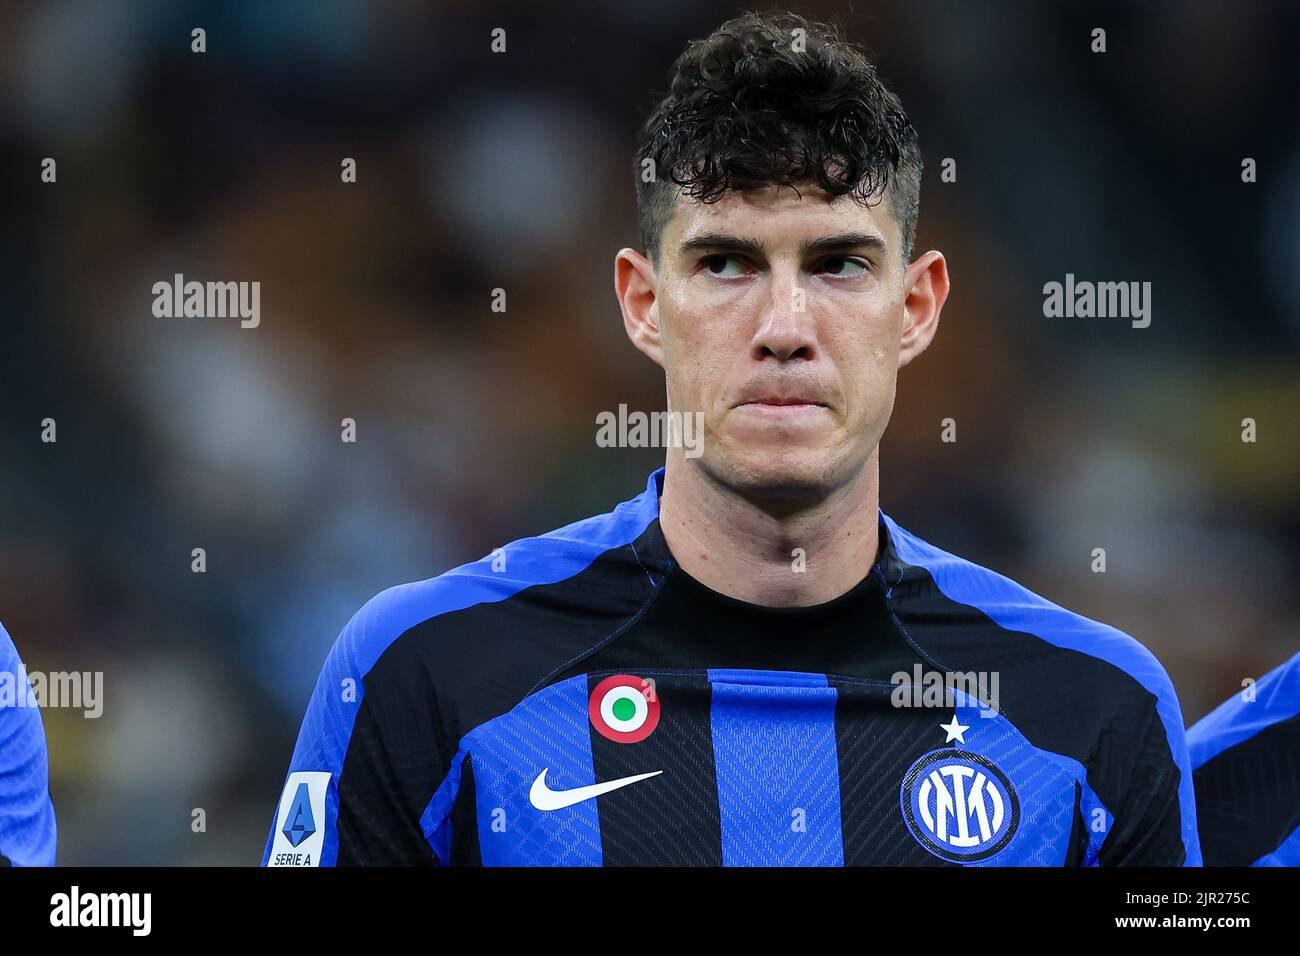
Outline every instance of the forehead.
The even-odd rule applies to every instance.
[[[826,193],[813,182],[797,187],[771,185],[748,191],[728,191],[716,202],[704,203],[679,194],[675,201],[673,213],[663,232],[662,245],[666,254],[675,254],[683,244],[704,235],[721,234],[757,239],[769,250],[795,246],[806,239],[851,232],[873,234],[883,241],[888,252],[897,249],[899,235],[887,195],[875,194],[868,204],[851,194],[835,196]]]

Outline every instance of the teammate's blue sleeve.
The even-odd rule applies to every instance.
[[[1300,653],[1258,680],[1250,693],[1235,694],[1190,728],[1187,735],[1195,777],[1200,834],[1208,865],[1300,866]]]
[[[1188,730],[1187,737],[1193,768],[1199,768],[1225,751],[1245,742],[1261,732],[1300,714],[1300,652],[1258,680],[1249,698],[1237,693],[1222,703]]]
[[[0,624],[0,865],[29,866],[51,866],[55,864],[56,830],[54,811],[48,790],[48,764],[45,737],[41,718],[21,659],[4,627]]]

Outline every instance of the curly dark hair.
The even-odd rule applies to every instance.
[[[670,90],[643,125],[635,163],[637,200],[643,250],[657,264],[662,231],[672,214],[679,192],[693,200],[714,203],[728,190],[745,191],[773,184],[788,185],[812,181],[831,196],[853,193],[860,202],[870,202],[890,187],[891,210],[899,226],[904,266],[910,262],[915,233],[923,164],[915,131],[896,95],[879,79],[875,66],[860,48],[842,39],[836,27],[788,13],[749,13],[726,22],[705,39],[691,41],[673,66]],[[795,52],[794,29],[804,30],[804,49]]]

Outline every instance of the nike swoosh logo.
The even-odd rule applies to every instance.
[[[551,790],[546,783],[546,776],[549,768],[545,768],[532,783],[529,795],[530,802],[534,808],[543,811],[552,811],[562,809],[660,774],[663,770],[635,775],[614,780],[562,791]]]

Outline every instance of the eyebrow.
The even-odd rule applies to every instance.
[[[855,232],[822,237],[817,239],[803,241],[799,247],[799,255],[840,251],[863,247],[883,252],[886,248],[885,241],[875,234]],[[684,241],[680,248],[683,253],[699,250],[711,249],[756,255],[764,253],[762,244],[756,239],[727,234],[709,233]]]

